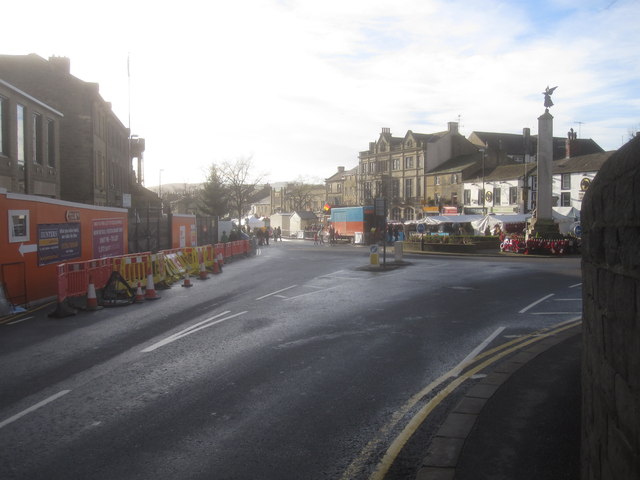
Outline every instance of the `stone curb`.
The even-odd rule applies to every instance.
[[[550,348],[572,337],[581,333],[581,327],[577,326],[528,346],[505,361],[495,366],[489,374],[470,389],[442,423],[430,444],[421,466],[416,476],[416,480],[453,480],[455,476],[457,463],[465,443],[486,403],[500,387],[504,383],[525,364]]]

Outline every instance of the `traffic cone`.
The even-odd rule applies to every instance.
[[[145,299],[148,300],[155,300],[160,298],[157,294],[155,288],[153,278],[153,274],[150,270],[147,276],[147,282],[145,292]]]
[[[219,274],[220,272],[220,267],[219,267],[217,259],[215,260],[214,261],[212,266],[213,268],[213,273],[215,274]]]
[[[87,293],[87,298],[86,309],[89,311],[95,311],[103,308],[98,305],[95,286],[93,282],[92,278],[90,275]]]
[[[143,303],[145,300],[145,298],[142,291],[141,283],[139,280],[134,302],[135,303]]]
[[[206,280],[209,278],[205,265],[203,261],[201,261],[200,264],[199,279],[202,280]]]
[[[193,286],[190,281],[190,277],[188,271],[186,271],[185,274],[184,281],[182,285],[182,287],[191,287]]]

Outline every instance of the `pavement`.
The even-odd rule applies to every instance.
[[[499,480],[503,479],[530,480],[558,479],[580,480],[581,394],[581,324],[578,325],[532,344],[484,371],[487,376],[473,385],[446,418],[431,441],[415,480]]]

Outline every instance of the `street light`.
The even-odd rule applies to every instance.
[[[485,206],[485,199],[486,195],[485,188],[485,150],[486,149],[482,148],[478,151],[480,151],[482,155],[482,213],[484,214],[486,213]]]
[[[159,181],[158,194],[160,201],[161,209],[162,207],[162,175],[163,169],[159,169]]]

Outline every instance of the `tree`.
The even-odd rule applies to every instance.
[[[229,193],[227,187],[223,184],[218,167],[213,163],[209,168],[206,180],[200,193],[201,207],[203,212],[213,217],[225,217],[229,212]]]
[[[308,211],[312,209],[313,201],[315,198],[314,185],[308,184],[301,180],[300,180],[287,184],[285,197],[286,205],[289,206],[291,211]]]
[[[249,204],[251,196],[256,190],[257,185],[262,181],[262,175],[251,177],[251,171],[253,166],[251,157],[247,158],[241,157],[232,162],[226,161],[221,164],[217,169],[221,183],[225,188],[229,204],[230,211],[233,215],[237,215],[238,221],[243,218]]]

